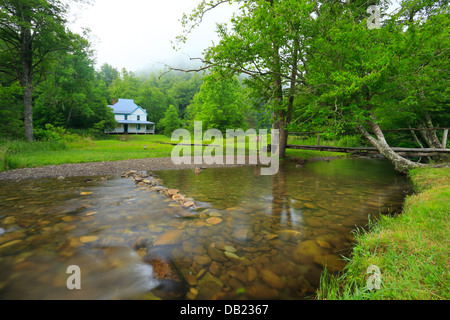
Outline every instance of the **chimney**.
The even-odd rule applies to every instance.
[[[116,99],[113,99],[112,105],[115,105],[116,103]]]

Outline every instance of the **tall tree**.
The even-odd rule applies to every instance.
[[[309,60],[310,58],[308,81],[317,97],[311,105],[311,114],[317,114],[316,118],[328,123],[333,119],[333,130],[342,130],[344,126],[350,125],[357,129],[367,141],[378,149],[380,153],[392,162],[398,171],[404,172],[420,165],[395,153],[389,145],[380,126],[384,119],[406,112],[412,112],[415,119],[421,114],[425,115],[428,111],[440,109],[442,101],[448,100],[448,95],[437,100],[432,92],[438,88],[443,89],[448,82],[449,38],[449,16],[436,8],[417,20],[410,17],[410,11],[407,19],[400,19],[405,12],[402,7],[398,13],[386,18],[381,24],[381,29],[368,29],[366,25],[367,16],[361,16],[359,7],[332,3],[321,5],[321,13],[318,18],[318,28],[320,32],[311,42]],[[407,8],[413,4],[418,5],[421,1],[407,1]],[[340,15],[332,15],[336,11]],[[445,90],[439,93],[445,95]]]
[[[245,121],[245,114],[249,107],[245,97],[244,92],[236,78],[223,77],[219,74],[213,73],[205,77],[199,92],[194,97],[187,110],[189,120],[202,121],[204,129],[217,129],[224,132],[228,129],[236,129],[241,128],[247,130],[247,125]]]
[[[315,7],[312,1],[276,0],[224,1],[215,1],[202,1],[190,16],[186,15],[183,20],[186,33],[180,36],[179,41],[185,41],[188,33],[201,21],[206,12],[213,9],[223,3],[241,3],[240,11],[231,20],[231,29],[226,25],[220,25],[217,30],[221,40],[218,44],[207,49],[201,70],[212,67],[219,69],[226,70],[232,74],[241,73],[248,76],[245,82],[253,91],[256,97],[265,99],[265,105],[272,113],[272,127],[280,132],[280,156],[284,158],[288,135],[288,127],[291,120],[299,87],[305,85],[305,77],[307,69],[306,48],[306,40],[310,37],[312,18],[311,14]]]
[[[10,60],[0,62],[0,71],[8,74],[18,79],[23,89],[24,117],[24,124],[25,136],[29,141],[33,140],[33,117],[32,96],[35,87],[42,79],[55,51],[64,50],[68,47],[67,36],[65,25],[65,18],[67,11],[67,7],[61,0],[3,0],[0,6],[0,40],[5,45],[0,47],[2,50],[6,50]]]
[[[104,63],[100,68],[99,72],[97,73],[97,77],[102,80],[103,80],[107,88],[108,87],[120,76],[120,75],[119,71],[112,66],[106,63]]]
[[[107,96],[105,83],[97,78],[94,66],[94,60],[93,53],[87,40],[81,36],[74,34],[71,41],[72,45],[68,52],[63,52],[58,55],[58,62],[53,69],[47,76],[45,81],[37,87],[36,92],[38,96],[35,100],[35,112],[36,124],[42,127],[49,123],[56,126],[63,126],[69,128],[92,128],[94,124],[104,121],[106,127],[114,127],[115,123],[113,114],[110,108],[107,107]]]
[[[163,118],[161,119],[160,124],[161,129],[164,134],[164,135],[171,136],[172,132],[174,132],[176,129],[180,129],[182,127],[182,123],[179,117],[177,108],[175,106],[171,105],[170,105],[166,111]]]

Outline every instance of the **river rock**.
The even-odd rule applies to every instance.
[[[227,262],[228,260],[222,251],[216,248],[212,247],[208,247],[207,250],[208,253],[212,260],[220,262]]]
[[[226,246],[225,245],[224,250],[228,252],[235,253],[237,252],[237,249],[231,246]]]
[[[203,254],[204,250],[203,246],[200,245],[190,241],[185,241],[182,243],[182,247],[184,251],[184,252],[198,254]]]
[[[9,217],[4,218],[2,222],[2,223],[6,225],[9,224],[14,224],[16,222],[16,218],[12,216],[7,216]]]
[[[1,228],[0,229],[0,236],[4,234],[6,232],[5,229]]]
[[[278,298],[279,296],[278,291],[267,286],[259,284],[256,284],[249,287],[245,290],[245,295],[252,299],[261,300],[273,300]]]
[[[213,217],[220,217],[223,215],[220,213],[215,211],[213,211],[207,214],[210,216]]]
[[[173,245],[178,243],[182,241],[183,237],[183,230],[169,230],[160,236],[153,244],[154,246],[165,245]]]
[[[197,288],[199,292],[199,293],[197,298],[201,300],[209,300],[216,294],[221,291],[224,285],[220,279],[219,279],[208,272],[207,271],[199,281]]]
[[[217,276],[219,273],[221,265],[215,261],[213,261],[210,265],[208,270],[212,275]],[[224,258],[226,259],[225,256]]]
[[[225,256],[227,256],[231,261],[236,262],[240,262],[242,258],[238,256],[234,253],[226,251],[225,252]]]
[[[319,209],[318,206],[311,202],[305,202],[304,201],[303,206],[311,209],[315,209],[315,210]]]
[[[182,195],[178,193],[176,195],[175,193],[172,197],[172,199],[178,201],[178,200],[182,200],[184,199],[183,195]]]
[[[301,233],[299,231],[293,230],[281,230],[278,234],[281,240],[286,241],[290,241],[295,242],[301,237]]]
[[[167,194],[168,196],[172,196],[178,193],[180,191],[177,189],[169,189],[168,191],[167,189]]]
[[[312,240],[308,240],[300,243],[296,248],[293,253],[292,258],[295,262],[303,264],[306,264],[312,262],[315,256],[323,256],[326,254],[327,250],[318,245],[317,241]]]
[[[240,229],[232,233],[232,237],[237,240],[240,241],[248,240],[247,239],[248,235],[248,230],[246,229]]]
[[[315,217],[310,217],[308,218],[304,218],[305,224],[309,226],[309,227],[318,228],[322,227],[324,226],[323,219],[322,219]]]
[[[152,266],[155,278],[160,282],[158,287],[152,290],[155,295],[163,299],[179,299],[184,298],[189,290],[189,286],[185,279],[181,275],[176,267],[173,262],[168,259],[158,256],[154,254],[149,254],[143,258],[144,262]]]
[[[4,243],[8,242],[12,240],[15,240],[19,238],[25,237],[25,233],[22,231],[16,231],[14,232],[6,233],[0,237],[0,245]]]
[[[331,245],[326,241],[322,240],[316,240],[320,247],[321,246],[322,248],[331,249]]]
[[[79,238],[79,241],[83,243],[88,243],[93,242],[98,240],[98,237],[96,236],[83,236]]]
[[[65,216],[61,218],[62,221],[67,222],[71,222],[76,220],[76,218],[72,216]]]
[[[18,244],[24,241],[20,239],[18,240],[13,240],[9,242],[3,243],[4,244],[0,245],[0,249],[1,249],[11,246]]]
[[[258,274],[257,269],[255,267],[249,266],[247,269],[247,280],[248,282],[252,282],[257,278]]]
[[[197,255],[194,257],[194,261],[199,264],[204,266],[209,264],[212,261],[210,257],[206,255]]]
[[[185,201],[187,202],[183,202],[182,205],[185,207],[194,207],[195,205],[196,204],[192,201]]]
[[[336,255],[332,254],[324,256],[315,256],[313,260],[316,263],[327,268],[328,270],[333,271],[339,271],[343,269],[346,265],[346,262],[340,257]]]
[[[212,218],[208,218],[206,221],[206,223],[214,225],[221,223],[223,220],[221,218],[217,217],[210,217]]]
[[[271,271],[267,269],[263,269],[262,271],[261,269],[261,276],[264,281],[265,282],[269,285],[275,289],[282,289],[285,285],[284,280]]]
[[[191,286],[196,286],[198,284],[198,280],[196,276],[195,275],[187,274],[189,275],[185,275],[184,277],[187,283]]]
[[[193,287],[191,287],[189,292],[186,294],[186,298],[190,300],[195,300],[198,294],[199,293],[197,289]]]
[[[272,240],[278,237],[280,237],[276,234],[266,234],[264,237],[264,239],[270,241],[268,240]]]

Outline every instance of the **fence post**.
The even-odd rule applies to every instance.
[[[320,133],[318,133],[317,142],[317,146],[320,146]]]

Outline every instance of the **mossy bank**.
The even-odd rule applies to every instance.
[[[416,299],[425,300],[441,300],[450,298],[449,264],[450,251],[449,247],[450,231],[448,216],[450,209],[450,168],[437,168],[413,169],[409,174],[416,192],[414,195],[407,197],[402,214],[393,217],[381,216],[380,220],[370,223],[369,231],[355,230],[356,243],[347,266],[342,273],[332,275],[326,272],[322,276],[321,285],[317,293],[317,299],[338,299],[351,300],[355,299],[412,300]],[[373,274],[367,273],[367,268],[372,265],[378,266],[380,272],[381,284],[378,290],[373,287]]]

